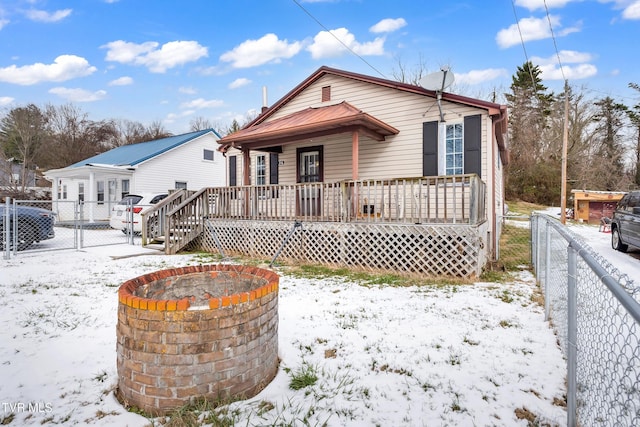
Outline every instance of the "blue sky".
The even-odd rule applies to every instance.
[[[435,71],[449,66],[456,78],[451,91],[486,100],[495,89],[499,94],[509,90],[512,74],[528,59],[542,67],[544,83],[551,89],[560,90],[565,78],[594,98],[608,95],[630,106],[638,101],[637,92],[628,88],[628,82],[640,83],[638,46],[640,39],[640,0],[468,0],[464,1],[370,0],[186,0],[67,0],[0,0],[0,111],[29,103],[58,105],[72,103],[93,119],[130,119],[144,124],[160,120],[168,131],[176,134],[188,131],[191,119],[203,117],[225,129],[235,117],[241,123],[262,106],[262,86],[266,86],[270,105],[323,65],[393,79],[402,64],[407,71]]]

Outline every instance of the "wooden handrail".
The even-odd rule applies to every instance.
[[[218,187],[204,188],[175,204],[172,209],[166,211],[165,246],[167,253],[176,253],[188,244],[203,231],[206,219],[268,220],[273,221],[358,222],[429,224],[477,224],[486,220],[485,201],[486,184],[475,174],[464,175],[367,180],[254,186]]]

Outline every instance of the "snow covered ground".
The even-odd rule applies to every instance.
[[[278,375],[257,397],[231,405],[236,425],[321,425],[326,421],[329,426],[526,426],[528,422],[517,415],[532,413],[540,424],[565,425],[566,411],[556,403],[563,400],[566,367],[554,335],[534,297],[537,290],[534,277],[526,271],[509,283],[477,283],[472,285],[415,287],[367,286],[339,279],[304,279],[285,274],[281,276],[279,302],[279,349],[281,363]],[[9,260],[0,260],[0,295],[4,304],[0,316],[0,423],[19,426],[56,424],[73,425],[142,426],[160,422],[126,411],[113,396],[117,384],[115,334],[118,287],[123,281],[156,270],[202,262],[193,255],[164,256],[128,244],[103,247],[23,254]],[[621,254],[610,249],[609,234],[599,233],[594,226],[578,225],[570,227],[616,267],[632,277],[640,277],[640,253]],[[292,375],[307,368],[319,377],[314,385],[295,391],[289,387]]]

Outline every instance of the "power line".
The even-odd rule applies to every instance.
[[[543,0],[544,5],[549,26],[557,58],[561,73],[565,82],[567,81],[566,77],[565,77],[563,68],[562,64],[558,50],[555,36],[554,34],[552,25],[548,8],[546,0]]]
[[[314,16],[296,0],[291,0],[299,7],[311,18],[322,28],[326,31],[342,45],[352,54],[358,58],[377,73],[386,79],[387,77],[375,67],[354,51],[325,26]]]
[[[511,0],[512,8],[514,15],[520,38],[522,48],[523,48],[526,63],[530,63],[526,49],[525,44],[520,26],[520,22],[517,14],[515,5],[514,0]],[[531,88],[535,91],[536,87],[535,86],[535,81],[532,70],[533,67],[529,67],[529,73],[531,80],[532,85],[535,87]]]

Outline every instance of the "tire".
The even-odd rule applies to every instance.
[[[17,247],[17,251],[23,251],[29,248],[34,243],[37,230],[33,224],[29,223],[23,224],[19,222],[18,224]],[[4,250],[4,237],[4,223],[0,227],[0,250]],[[9,248],[12,250],[13,248],[13,236],[10,236]],[[10,227],[13,227],[13,224],[10,224]]]
[[[612,248],[618,251],[623,252],[627,252],[628,246],[629,245],[623,244],[621,240],[619,231],[617,227],[616,227],[612,229],[611,236]]]
[[[29,222],[24,222],[20,220],[18,221],[17,242],[17,251],[23,251],[29,248],[34,242],[38,231],[35,225]]]

